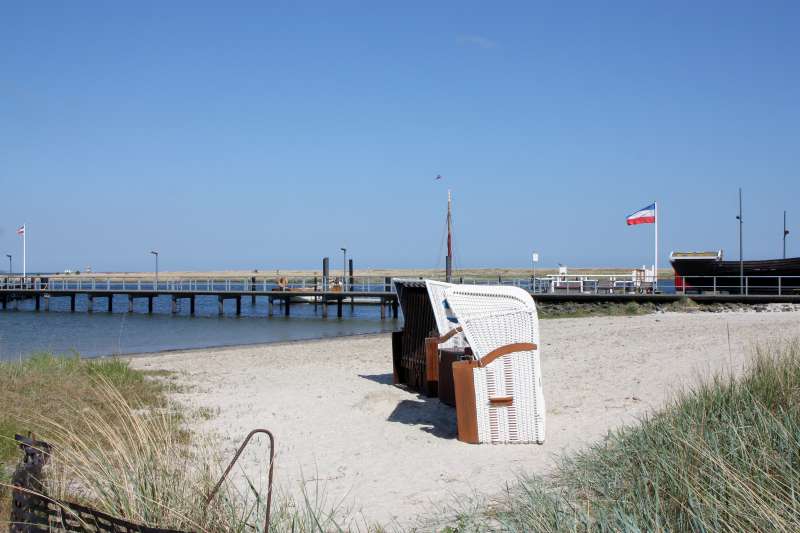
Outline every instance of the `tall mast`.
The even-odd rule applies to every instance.
[[[451,205],[452,203],[451,192],[448,188],[448,198],[447,221],[447,246],[446,269],[446,280],[449,284],[452,280],[452,210]]]

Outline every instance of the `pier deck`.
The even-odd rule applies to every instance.
[[[196,298],[201,297],[216,297],[218,301],[218,313],[222,316],[225,300],[235,300],[235,315],[242,314],[242,298],[249,298],[253,306],[259,298],[267,301],[267,316],[274,316],[276,304],[283,315],[290,316],[293,305],[313,305],[321,307],[323,317],[329,316],[330,306],[336,306],[336,317],[343,317],[343,306],[379,306],[381,318],[398,317],[398,298],[393,291],[392,278],[368,278],[350,277],[347,284],[332,290],[334,285],[324,278],[295,279],[281,286],[274,280],[253,278],[213,280],[168,280],[162,281],[138,279],[80,278],[47,277],[42,276],[26,278],[0,278],[0,304],[5,310],[11,301],[34,300],[34,310],[49,310],[49,301],[54,298],[69,298],[69,311],[76,311],[76,300],[80,295],[88,299],[88,313],[96,310],[96,300],[105,300],[104,311],[112,311],[114,300],[127,300],[127,311],[132,312],[135,299],[147,299],[147,313],[153,313],[153,299],[166,297],[171,299],[171,312],[177,314],[179,301],[188,301],[190,315],[196,315]],[[668,303],[687,298],[701,304],[726,303],[756,304],[775,303],[800,303],[800,294],[793,292],[789,294],[724,294],[713,292],[694,294],[665,294],[638,290],[626,283],[618,293],[613,283],[606,293],[601,285],[584,280],[551,285],[548,291],[531,293],[537,301],[552,303],[586,303],[607,302]],[[523,278],[509,280],[497,278],[497,284],[520,286],[529,291],[540,286],[540,278],[535,283]],[[570,290],[573,284],[582,290]],[[461,279],[465,283],[477,281]]]

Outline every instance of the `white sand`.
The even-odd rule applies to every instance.
[[[387,335],[273,345],[188,351],[134,358],[136,368],[177,370],[194,387],[178,396],[193,406],[211,408],[216,414],[201,429],[221,434],[229,454],[252,427],[266,427],[276,433],[278,453],[276,479],[279,486],[295,492],[303,481],[323,480],[329,504],[341,501],[368,520],[407,525],[420,513],[453,500],[458,494],[498,492],[520,471],[547,473],[557,453],[585,445],[604,436],[609,429],[635,421],[638,416],[665,403],[676,389],[713,370],[741,366],[755,343],[800,335],[800,312],[768,313],[671,313],[634,317],[575,318],[541,321],[542,364],[547,412],[547,442],[543,445],[468,445],[455,440],[455,413],[450,407],[391,385],[391,341]],[[250,453],[244,460],[249,475],[258,476],[261,457]]]

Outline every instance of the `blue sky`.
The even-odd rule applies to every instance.
[[[780,254],[783,209],[790,211],[789,255],[800,255],[800,181],[798,175],[800,128],[800,4],[796,2],[590,2],[582,3],[416,2],[234,2],[6,2],[0,12],[0,252],[22,255],[15,228],[25,221],[29,228],[29,270],[51,270],[90,266],[97,270],[135,270],[151,268],[150,248],[161,250],[161,269],[317,268],[323,255],[338,259],[342,245],[353,251],[357,267],[440,267],[447,187],[454,189],[457,267],[526,266],[533,248],[541,252],[543,266],[634,266],[652,262],[652,226],[625,227],[624,216],[658,199],[661,210],[661,263],[671,250],[724,249],[728,258],[737,257],[737,186],[745,189],[745,257],[768,258]]]

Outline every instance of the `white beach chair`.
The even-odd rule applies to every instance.
[[[473,443],[543,443],[545,436],[545,410],[539,356],[539,333],[537,310],[530,294],[518,287],[496,286],[454,285],[445,289],[445,297],[460,325],[476,359],[453,363],[459,440]]]

